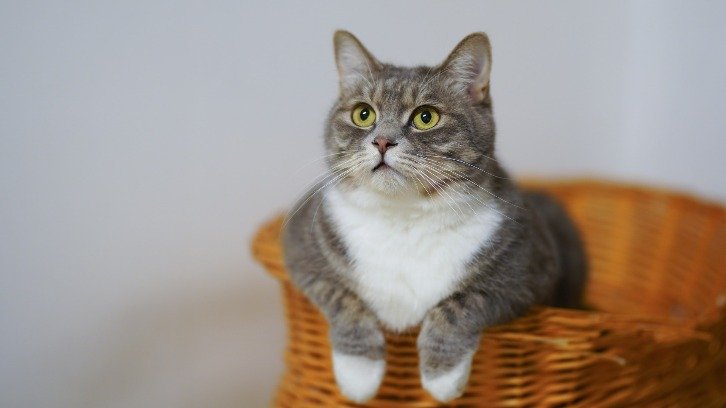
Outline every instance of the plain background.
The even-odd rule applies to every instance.
[[[267,404],[281,371],[285,335],[277,285],[250,257],[249,241],[259,223],[288,207],[322,168],[319,163],[303,166],[322,155],[320,136],[325,115],[337,91],[331,41],[333,30],[343,27],[357,34],[379,59],[400,64],[436,64],[469,32],[487,30],[494,44],[493,86],[500,158],[516,176],[569,177],[594,176],[666,186],[720,201],[726,199],[725,131],[726,61],[726,3],[713,1],[401,2],[202,2],[200,1],[1,2],[0,11],[0,406],[11,407],[255,407]]]

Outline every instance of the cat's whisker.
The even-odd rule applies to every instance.
[[[464,215],[460,205],[448,194],[442,186],[437,186],[437,181],[435,178],[427,176],[422,170],[424,169],[419,169],[418,172],[421,176],[428,180],[431,185],[435,190],[441,194],[445,195],[448,199],[447,203],[451,202],[449,205],[451,208],[457,215],[462,223],[464,222],[462,216]],[[459,212],[457,212],[451,204],[457,205]],[[438,182],[442,182],[439,179]]]
[[[347,151],[343,151],[334,153],[324,155],[304,164],[300,167],[293,171],[296,174],[307,167],[311,165],[327,159],[334,156],[339,156],[345,154],[349,154],[349,152]]]
[[[475,194],[471,194],[471,187],[464,185],[459,186],[469,192],[467,195],[458,190],[455,185],[449,184],[448,186],[451,190],[464,197],[471,197],[479,203],[489,209],[518,224],[522,224],[520,222],[512,218],[503,212],[489,205],[483,201]],[[436,171],[444,177],[450,177],[441,171],[446,171],[451,172],[451,170],[440,167],[440,169],[434,169],[434,167],[430,165],[428,169],[430,171]],[[421,164],[416,162],[409,159],[404,159],[414,164]],[[506,200],[500,199],[506,203],[508,203]],[[459,181],[461,180],[451,179],[455,181]],[[470,207],[471,209],[471,205],[465,201]],[[476,212],[472,207],[472,211]],[[424,165],[420,167],[425,168]],[[419,156],[415,157],[423,158]],[[433,162],[435,164],[439,163]]]
[[[309,230],[311,234],[313,233],[316,217],[318,212],[320,208],[324,202],[324,196],[320,201],[315,210],[313,215]]]
[[[439,163],[431,159],[426,158],[421,156],[416,156],[426,161],[430,166],[436,166],[442,170],[449,172],[468,181],[476,186],[488,194],[500,200],[505,203],[526,211],[527,209],[511,202],[495,194],[489,190],[480,185],[470,178],[464,174],[458,171],[445,168]]]
[[[464,190],[470,193],[465,196],[471,197],[479,203],[490,210],[518,224],[522,224],[520,222],[494,207],[485,202],[479,197],[475,194],[471,194],[472,187],[465,185],[461,185],[460,187],[466,189]],[[456,188],[451,187],[454,189]]]
[[[324,201],[324,197],[323,197],[317,207],[313,215],[310,228],[310,232],[312,233],[314,225],[315,225],[315,220],[318,212]],[[364,166],[364,161],[361,161],[361,162],[351,167],[351,172],[353,172],[359,169]],[[335,186],[341,182],[343,178],[340,178],[334,182],[331,187]]]
[[[475,194],[471,194],[471,187],[464,185],[458,186],[464,189],[464,193],[458,190],[455,185],[450,185],[451,190],[464,197],[472,198],[485,207],[494,212],[520,225],[520,223],[503,212],[491,206],[483,201]],[[432,168],[429,168],[429,172],[433,170]],[[471,208],[471,206],[467,201],[467,203]]]
[[[436,174],[439,174],[438,181],[439,179],[442,184],[446,185],[444,182],[446,175],[441,172],[436,170],[432,168],[423,168],[422,171],[428,171],[431,177],[436,178]],[[448,187],[451,187],[451,190],[456,193],[461,197],[465,198],[463,201],[475,215],[479,215],[469,203],[469,200],[465,199],[469,196],[463,194],[451,185],[449,183]],[[455,202],[460,211],[461,210],[461,206],[457,200]]]
[[[518,224],[520,224],[518,221],[512,218],[503,212],[489,205],[480,199],[477,195],[473,194],[467,194],[471,197],[489,209],[497,213]],[[460,187],[467,189],[465,190],[471,192],[471,187],[464,185]],[[454,171],[441,167],[442,170],[438,171],[445,171],[452,172]],[[453,190],[457,191],[453,185],[452,187]],[[507,201],[502,199],[502,201],[508,203]],[[515,207],[520,208],[516,204]],[[475,184],[478,186],[478,184],[474,183]],[[433,170],[433,168],[430,169]]]
[[[522,210],[527,211],[528,209],[513,203],[493,193],[465,175],[457,171],[445,169],[456,174],[463,178],[478,188],[485,192],[489,195],[507,204]]]
[[[401,161],[399,164],[400,166],[409,170],[412,174],[409,174],[414,180],[417,184],[420,184],[426,194],[426,195],[429,200],[433,200],[433,199],[429,190],[426,186],[416,174],[418,172],[417,168],[413,166],[406,161]]]
[[[321,191],[327,187],[332,183],[354,171],[358,167],[354,167],[354,168],[346,170],[341,170],[338,172],[330,175],[336,174],[332,178],[325,183],[325,184],[318,188],[311,194],[301,203],[300,203],[292,213],[285,217],[281,230],[283,230],[289,222],[310,200]]]
[[[296,197],[296,202],[300,200],[304,194],[310,191],[310,189],[324,181],[327,178],[332,176],[338,170],[344,169],[348,166],[352,164],[359,159],[356,154],[354,157],[347,159],[342,162],[332,166],[330,169],[326,170],[322,173],[315,177],[312,182],[307,185],[301,194]]]
[[[416,174],[412,174],[418,184],[420,184],[423,189],[424,193],[425,191],[426,196],[429,201],[433,201],[433,199],[430,192],[423,182],[422,181]]]
[[[410,170],[414,173],[413,175],[417,180],[421,181],[418,176],[420,176],[432,188],[430,189],[440,194],[441,191],[432,181],[429,177],[422,173],[420,169],[407,163],[403,161],[400,164],[404,166]],[[423,187],[429,198],[433,200],[430,193],[429,189],[425,187],[423,183],[421,183]],[[455,212],[454,208],[449,204],[453,212]],[[445,200],[447,198],[442,196]]]
[[[365,158],[358,158],[358,161],[354,165],[347,169],[343,169],[336,171],[331,172],[331,175],[336,174],[333,178],[329,180],[322,186],[317,189],[311,194],[301,203],[297,206],[295,210],[290,215],[286,216],[282,226],[281,227],[282,231],[289,222],[310,200],[322,190],[327,187],[332,183],[359,169],[361,164],[365,161]],[[318,184],[323,182],[329,176],[327,176],[322,180]],[[349,160],[354,160],[353,158]]]
[[[433,198],[431,194],[431,190],[425,185],[421,179],[418,174],[419,170],[413,166],[409,164],[401,162],[401,166],[408,169],[411,173],[410,176],[414,178],[417,183],[420,184],[424,192],[429,200],[433,201]]]
[[[465,174],[458,171],[446,168],[440,163],[434,160],[421,156],[414,156],[425,161],[425,163],[431,166],[436,167],[442,170],[450,173],[456,177],[463,179],[475,185],[480,189],[490,195],[500,200],[505,203],[513,206],[520,209],[526,210],[526,209],[502,198],[480,185],[475,181],[465,175]]]
[[[453,199],[449,195],[444,193],[442,189],[438,186],[427,176],[423,172],[419,171],[419,175],[433,188],[433,190],[440,194],[440,196],[444,201],[449,206],[452,211],[452,213],[456,214],[462,224],[463,220],[461,216],[463,213],[460,208],[458,212],[454,207],[455,203]]]
[[[427,197],[431,203],[435,205],[434,199],[428,189],[421,180],[416,174],[423,176],[417,167],[413,166],[408,163],[401,163],[402,166],[408,169],[412,172],[411,176],[419,183],[420,183],[425,192]],[[445,197],[441,196],[451,209],[453,213],[456,213],[461,223],[465,222],[458,214],[451,204],[450,205],[448,200],[447,202]],[[439,191],[434,185],[429,182],[432,187],[434,191]],[[460,233],[451,231],[460,237],[464,238]]]
[[[462,193],[458,190],[452,185],[449,185],[450,188],[460,196],[466,199],[464,199],[465,204],[469,207],[474,214],[478,216],[479,215],[474,208],[470,204],[468,199],[470,196]],[[439,170],[438,170],[434,168],[430,167],[426,169],[430,172],[435,174],[439,174],[441,177],[442,181],[448,176],[444,173]]]
[[[465,165],[478,170],[492,177],[502,179],[509,179],[506,177],[496,175],[468,162],[447,156],[436,155],[432,155],[428,157],[434,157],[441,158],[454,161]]]

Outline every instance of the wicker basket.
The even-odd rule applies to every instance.
[[[646,406],[726,407],[726,258],[726,211],[723,207],[665,191],[588,181],[551,184],[538,183],[533,186],[554,193],[567,207],[583,232],[592,271],[586,299],[598,312],[540,308],[508,324],[487,330],[475,357],[470,380],[464,395],[447,406],[561,407]],[[283,264],[279,242],[280,218],[263,225],[253,243],[254,256],[282,283],[289,335],[286,357],[287,367],[273,405],[284,407],[357,406],[340,395],[332,375],[327,323],[318,311],[289,283]],[[401,335],[387,333],[387,372],[377,396],[366,405],[374,407],[428,407],[439,406],[420,386],[415,343],[416,332]]]

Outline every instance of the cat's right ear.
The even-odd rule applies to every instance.
[[[334,49],[337,68],[339,75],[340,89],[343,94],[350,91],[362,82],[370,84],[373,80],[373,73],[381,69],[381,65],[353,34],[342,30],[337,30],[334,35]]]

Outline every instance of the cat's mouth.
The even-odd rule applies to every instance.
[[[381,170],[392,169],[385,161],[381,160],[372,170],[374,172],[378,171],[376,170]]]
[[[370,178],[370,182],[374,188],[381,192],[388,194],[398,192],[408,184],[408,178],[391,164],[381,158],[380,162],[371,169]]]
[[[396,169],[387,163],[383,160],[381,160],[372,170],[373,173],[380,172],[389,172],[398,173],[400,174]]]

